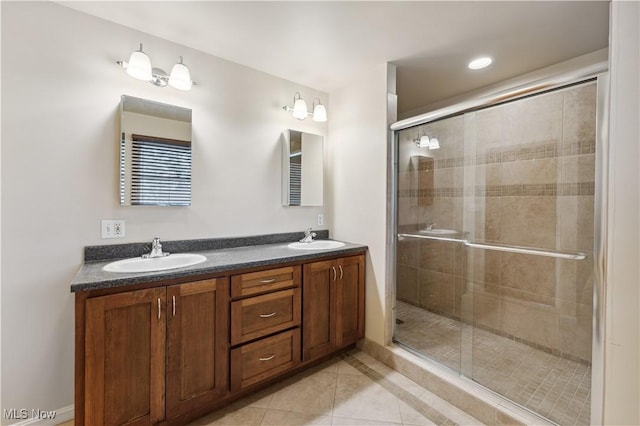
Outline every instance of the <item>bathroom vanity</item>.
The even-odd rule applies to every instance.
[[[87,261],[75,277],[71,289],[76,296],[75,425],[115,425],[184,424],[224,405],[245,394],[294,372],[303,369],[355,344],[364,334],[365,258],[366,246],[347,243],[341,248],[320,250],[296,250],[283,243],[273,243],[268,239],[258,239],[258,245],[246,245],[257,241],[240,239],[196,241],[207,261],[190,267],[158,272],[117,274],[103,271],[103,267],[117,256],[118,250],[107,251],[112,259],[92,259],[105,255],[86,252]],[[128,246],[122,250],[137,250]],[[185,241],[176,245],[184,248]]]

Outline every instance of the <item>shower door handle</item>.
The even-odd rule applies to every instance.
[[[477,243],[467,240],[455,238],[442,237],[438,237],[416,234],[410,234],[402,233],[396,235],[400,239],[407,237],[448,242],[460,243],[467,247],[488,250],[508,252],[513,253],[526,254],[549,257],[573,260],[583,260],[587,258],[587,255],[581,252],[573,253],[568,253],[556,251],[552,251],[535,248],[493,244]]]

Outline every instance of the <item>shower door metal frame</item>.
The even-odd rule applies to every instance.
[[[596,170],[594,204],[594,284],[592,348],[591,421],[594,425],[602,424],[604,384],[604,348],[605,293],[606,247],[607,235],[606,230],[608,155],[608,112],[609,92],[608,61],[602,61],[580,68],[556,73],[515,85],[506,85],[453,105],[395,122],[390,127],[390,133],[388,199],[387,241],[391,242],[387,252],[387,291],[389,312],[387,328],[387,344],[391,344],[395,331],[396,289],[396,258],[398,239],[398,203],[397,199],[398,181],[398,157],[399,131],[506,102],[516,100],[585,81],[595,79],[597,92],[596,109]]]

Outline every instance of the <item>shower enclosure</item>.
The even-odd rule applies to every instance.
[[[471,109],[460,106],[460,111],[425,116],[395,131],[395,209],[396,292],[394,341],[416,353],[441,364],[545,418],[562,425],[590,425],[590,415],[594,274],[594,196],[596,192],[596,127],[598,80],[591,78],[518,98],[514,97]]]

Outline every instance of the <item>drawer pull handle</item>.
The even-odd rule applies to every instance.
[[[259,314],[260,318],[268,318],[272,317],[276,315],[276,312],[275,311],[269,314]]]
[[[176,295],[172,296],[173,305],[172,312],[174,317],[175,317],[176,311],[176,300],[175,296]]]
[[[160,320],[161,316],[161,299],[159,298],[157,299],[158,315],[158,320]]]
[[[275,353],[270,356],[262,358],[262,357],[258,359],[261,361],[269,361],[275,358],[276,354]]]
[[[332,266],[333,274],[333,281],[335,282],[337,278],[337,272],[335,266]]]
[[[340,280],[344,279],[343,278],[343,269],[342,265],[339,265],[340,276]]]
[[[277,278],[273,278],[269,279],[261,280],[260,283],[271,283],[277,280],[275,279]]]

